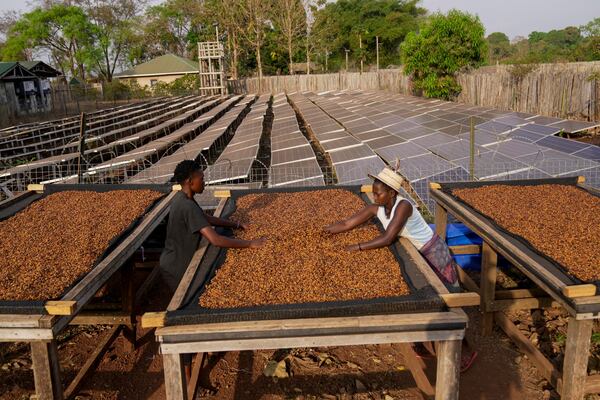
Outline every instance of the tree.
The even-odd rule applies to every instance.
[[[261,53],[261,49],[264,43],[265,37],[265,32],[273,7],[273,0],[242,0],[238,2],[240,9],[240,13],[241,19],[238,20],[238,29],[246,41],[254,47],[258,71],[259,79],[262,79],[263,74]]]
[[[273,20],[276,29],[280,31],[281,36],[281,40],[284,44],[288,54],[289,66],[289,72],[293,75],[293,58],[297,45],[298,41],[303,35],[306,29],[307,15],[301,0],[280,0],[275,3],[276,5],[273,11]]]
[[[145,38],[147,42],[154,43],[158,49],[158,53],[170,52],[178,55],[182,57],[189,57],[195,50],[198,40],[201,35],[201,30],[206,27],[204,2],[199,1],[177,0],[168,0],[163,3],[148,8],[145,17],[144,28]]]
[[[55,62],[62,69],[63,73],[67,70],[73,75],[84,79],[94,56],[94,45],[93,41],[97,34],[96,29],[82,9],[78,7],[56,4],[47,9],[38,8],[22,16],[12,27],[9,32],[2,54],[4,60],[16,60],[25,52],[29,50],[48,51]]]
[[[95,25],[96,38],[95,43],[96,43],[94,60],[95,68],[100,76],[106,81],[111,81],[116,67],[121,63],[127,54],[129,46],[134,40],[134,32],[133,21],[139,13],[141,4],[139,0],[76,0],[89,17],[90,21]]]
[[[494,32],[488,36],[486,40],[488,44],[489,54],[489,58],[490,62],[496,62],[507,57],[511,55],[511,47],[509,39],[505,33],[499,32]]]
[[[408,33],[417,29],[419,19],[425,14],[426,10],[418,6],[418,0],[339,0],[335,2],[329,2],[321,9],[315,12],[315,34],[319,36],[318,41],[327,45],[330,52],[333,65],[341,66],[344,62],[345,56],[345,49],[351,50],[355,57],[359,55],[364,57],[365,62],[370,63],[374,62],[376,53],[376,36],[379,37],[381,65],[400,64],[399,46]],[[362,42],[363,50],[359,52],[359,36]]]
[[[422,91],[426,97],[438,97],[446,99],[450,99],[459,94],[461,89],[455,78],[455,74],[462,69],[469,67],[479,67],[484,63],[487,47],[484,37],[484,28],[478,17],[456,10],[450,10],[447,15],[439,13],[434,14],[424,23],[419,32],[410,32],[401,47],[402,56],[404,63],[405,72],[412,75],[415,88]]]

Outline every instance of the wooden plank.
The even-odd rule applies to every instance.
[[[373,186],[371,185],[362,185],[360,190],[362,194],[363,193],[372,193],[373,190]]]
[[[556,308],[560,308],[561,304],[548,297],[542,297],[538,298],[532,297],[530,298],[494,300],[490,305],[492,311],[507,311],[528,310],[535,309]]]
[[[348,329],[347,333],[359,328],[370,328],[374,329],[380,327],[392,329],[396,326],[403,327],[417,325],[456,323],[466,323],[468,319],[451,312],[430,312],[428,313],[375,315],[344,317],[312,318],[256,321],[246,321],[173,326],[164,327],[157,331],[157,335],[185,335],[203,333],[218,333],[292,331],[303,330],[309,333],[319,333],[319,330],[336,329],[339,334],[345,333],[344,329]],[[162,315],[163,313],[153,313]]]
[[[577,400],[582,399],[585,393],[585,387],[587,376],[587,369],[593,322],[590,320],[577,320],[574,318],[570,318],[568,324],[567,335],[563,368],[562,386],[559,391],[563,400]]]
[[[542,376],[552,384],[557,389],[561,380],[560,373],[554,366],[519,330],[505,314],[501,312],[494,313],[496,323],[517,346],[536,366]]]
[[[71,315],[75,312],[76,306],[76,301],[68,300],[69,301],[63,300],[56,301],[47,301],[45,304],[45,308],[49,315]]]
[[[596,286],[592,284],[582,284],[580,285],[564,286],[562,289],[562,293],[566,296],[571,298],[584,297],[588,297],[596,295]]]
[[[454,255],[463,255],[480,254],[481,252],[481,246],[479,245],[461,245],[459,246],[449,246],[450,251]]]
[[[437,342],[437,361],[436,384],[436,389],[435,398],[446,400],[459,400],[459,394],[460,367],[461,351],[461,340],[446,340]]]
[[[187,389],[188,393],[188,399],[196,399],[196,393],[200,376],[201,371],[205,360],[207,355],[206,353],[197,353],[194,359],[193,363],[190,377]]]
[[[586,182],[586,180],[585,176],[578,176],[577,178],[577,182],[578,184],[582,184]]]
[[[432,396],[435,394],[435,390],[425,373],[423,365],[417,357],[410,343],[399,343],[397,345],[402,355],[407,368],[409,369],[419,389],[427,396]]]
[[[493,326],[494,316],[493,312],[491,310],[491,304],[495,298],[495,291],[497,268],[497,254],[485,241],[482,250],[481,285],[480,283],[481,293],[481,307],[480,307],[482,314],[482,332],[484,336],[491,334]]]
[[[135,294],[135,298],[134,303],[138,307],[144,299],[149,290],[153,287],[160,274],[160,266],[157,264],[146,278],[142,284],[137,290]]]
[[[144,313],[141,319],[141,325],[143,329],[151,328],[164,327],[166,320],[166,312],[148,312]]]
[[[129,325],[131,322],[131,318],[130,314],[119,311],[82,311],[75,316],[69,323],[71,325]]]
[[[227,198],[231,197],[231,191],[229,190],[217,190],[213,191],[213,196],[217,198]]]
[[[38,193],[43,193],[44,189],[44,185],[40,184],[30,184],[26,187],[28,191],[32,191]]]
[[[90,355],[83,366],[80,368],[78,373],[75,378],[71,382],[65,391],[65,398],[69,399],[70,398],[77,393],[83,382],[97,364],[101,359],[103,355],[110,345],[117,337],[121,329],[121,326],[116,326],[107,332],[94,350]]]
[[[440,279],[431,268],[428,263],[424,260],[422,256],[410,241],[406,238],[402,237],[399,240],[397,245],[402,246],[412,259],[415,264],[421,273],[425,276],[427,280],[434,288],[438,294],[445,294],[450,293]]]
[[[447,232],[447,228],[448,214],[446,209],[442,207],[439,203],[436,203],[434,219],[435,226],[435,230],[437,234],[442,240],[446,241]]]
[[[188,400],[188,393],[186,389],[186,381],[181,354],[166,354],[162,353],[166,395],[167,400]]]
[[[63,400],[63,390],[60,378],[60,369],[56,342],[52,340],[50,341],[35,341],[30,343],[31,351],[32,367],[34,375],[35,389],[38,400]]]
[[[28,328],[39,327],[38,322],[42,315],[29,315],[7,314],[0,314],[0,328]]]
[[[430,182],[429,185],[430,191],[437,190],[441,189],[441,185],[438,183],[434,182]]]
[[[53,333],[51,329],[29,328],[17,328],[14,327],[10,328],[0,328],[0,342],[15,342],[19,341],[42,340],[50,340],[54,338]]]
[[[167,311],[173,311],[178,309],[183,302],[200,266],[202,260],[210,244],[206,238],[202,238],[198,248],[195,252],[167,308]],[[228,200],[229,196],[221,199],[213,215],[216,217],[220,217]]]
[[[472,292],[466,292],[464,293],[453,293],[441,294],[442,298],[448,307],[457,307],[476,306],[480,305],[480,297],[478,293]]]
[[[456,330],[429,330],[402,332],[365,333],[345,334],[347,333],[335,334],[303,336],[241,339],[200,341],[192,340],[179,343],[161,342],[161,353],[169,354],[233,351],[258,350],[307,347],[318,347],[396,343],[408,343],[445,340],[454,340],[461,341],[464,337],[464,329]],[[157,336],[163,336],[160,331],[156,331]]]
[[[528,289],[519,289],[501,290],[497,290],[495,296],[496,300],[501,299],[518,299],[536,297],[543,297],[548,296],[546,292],[539,288],[530,288]]]

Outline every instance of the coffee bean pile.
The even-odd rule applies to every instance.
[[[22,211],[0,223],[0,300],[45,300],[59,297],[71,285],[79,278],[90,271],[98,257],[102,255],[109,245],[111,240],[116,237],[144,212],[162,193],[150,190],[117,190],[105,192],[79,191],[67,191],[55,193],[33,203]]]
[[[250,226],[247,231],[237,230],[238,236],[246,240],[265,237],[269,240],[263,247],[256,249],[229,249],[226,258],[200,299],[200,305],[209,308],[227,308],[274,304],[286,304],[374,298],[409,294],[409,289],[402,277],[399,264],[388,248],[354,252],[345,251],[344,246],[374,239],[381,234],[374,224],[368,223],[351,231],[336,235],[325,233],[323,229],[326,225],[345,219],[365,206],[361,198],[346,190],[332,189],[319,191],[307,192],[252,194],[239,198],[232,220],[246,223]]]
[[[483,214],[488,216],[506,230],[527,240],[539,251],[556,261],[566,268],[571,275],[588,282],[600,280],[600,199],[574,186],[548,184],[550,185],[526,186],[494,185],[471,189],[454,189],[452,193]]]

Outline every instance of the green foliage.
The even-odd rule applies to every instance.
[[[328,2],[325,7],[316,12],[314,25],[318,43],[319,60],[324,64],[324,51],[330,52],[329,61],[331,67],[344,66],[346,53],[344,49],[349,49],[351,59],[357,64],[362,56],[366,65],[375,63],[376,53],[376,36],[379,36],[380,65],[384,68],[388,65],[398,65],[400,61],[399,47],[408,33],[417,29],[419,18],[425,14],[425,9],[418,7],[418,0],[339,0],[335,2]],[[362,40],[363,49],[360,50],[359,39]]]
[[[151,88],[145,87],[145,89],[151,92],[155,96],[167,96],[184,95],[198,92],[199,86],[199,80],[197,76],[193,75],[186,75],[168,83],[159,81]]]
[[[117,80],[109,82],[105,82],[103,85],[104,99],[113,101],[114,100],[123,100],[128,99],[134,97],[130,88],[129,84]]]
[[[483,64],[487,50],[487,46],[484,36],[484,28],[478,17],[456,10],[452,10],[446,15],[438,13],[433,15],[424,23],[419,32],[410,32],[401,47],[402,56],[404,63],[405,72],[412,75],[414,84],[416,89],[422,91],[425,96],[450,99],[459,94],[461,89],[453,76],[460,70],[471,67],[477,67]]]
[[[488,55],[490,62],[494,62],[507,57],[511,55],[511,47],[509,39],[506,34],[499,32],[495,32],[490,34],[486,39],[488,45],[489,55]]]

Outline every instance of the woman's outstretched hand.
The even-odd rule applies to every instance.
[[[324,229],[325,232],[330,234],[334,234],[339,232],[337,228],[337,224],[330,224],[332,225],[325,226]]]
[[[351,252],[355,251],[359,251],[360,249],[359,245],[357,244],[353,244],[345,247],[345,250]]]
[[[263,237],[258,239],[252,240],[251,241],[249,248],[258,248],[263,246],[267,241],[267,239]]]

